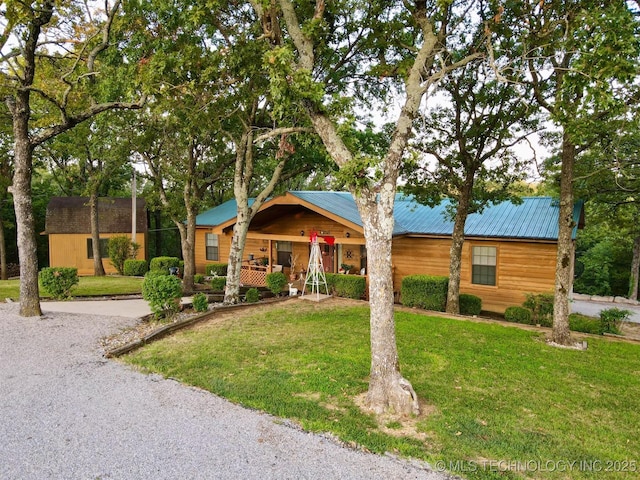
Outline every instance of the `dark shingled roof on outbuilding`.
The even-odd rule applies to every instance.
[[[45,234],[60,234],[91,233],[89,197],[53,197],[49,202],[46,213]],[[132,198],[118,198],[108,197],[99,199],[99,223],[100,233],[126,233],[131,232],[132,211]],[[140,233],[147,233],[147,225],[146,204],[144,199],[138,198],[136,202],[136,231]]]

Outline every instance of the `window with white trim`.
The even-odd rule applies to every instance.
[[[219,261],[219,252],[218,235],[207,233],[206,232],[205,236],[206,260],[215,261]]]
[[[472,249],[472,284],[496,286],[496,280],[497,248],[488,246],[474,246]]]

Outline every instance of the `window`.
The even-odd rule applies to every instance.
[[[367,263],[367,257],[366,246],[361,244],[360,249],[360,266],[361,270],[364,269],[366,273]]]
[[[290,267],[291,265],[290,263],[292,251],[292,242],[286,241],[279,241],[276,243],[277,257],[277,264],[282,265],[286,267]]]
[[[472,248],[472,283],[475,284],[496,286],[496,262],[497,248],[495,247],[482,246],[482,247],[477,246]]]
[[[108,245],[109,239],[100,239],[100,254],[101,258],[108,258]],[[92,238],[87,238],[87,259],[93,259],[93,249]]]
[[[215,261],[219,260],[218,235],[206,233],[205,236],[206,260]]]

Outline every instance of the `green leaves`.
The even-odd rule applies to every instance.
[[[270,92],[274,102],[274,116],[280,120],[292,112],[300,109],[300,103],[308,101],[315,105],[320,105],[324,94],[324,85],[314,80],[311,72],[305,69],[294,68],[294,56],[292,50],[286,46],[270,49],[264,55],[263,60],[270,79]]]

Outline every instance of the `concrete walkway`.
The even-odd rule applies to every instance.
[[[151,313],[148,303],[142,299],[131,299],[117,300],[52,301],[41,301],[41,308],[44,312],[61,312],[81,314],[109,315],[130,318],[141,318]],[[575,294],[570,306],[572,312],[591,316],[598,317],[601,310],[615,307],[632,311],[630,322],[640,323],[640,304],[612,300],[601,297],[591,297]],[[183,297],[182,304],[191,304],[192,297]]]
[[[152,313],[151,312],[149,305],[144,299],[116,299],[112,300],[101,300],[41,301],[41,309],[44,314],[51,312],[59,312],[79,314],[100,315],[105,315],[129,318],[141,318]],[[190,297],[183,299],[183,303],[192,301]]]
[[[612,297],[591,297],[584,295],[574,294],[570,306],[572,312],[595,317],[598,317],[601,311],[605,309],[616,308],[632,312],[629,321],[635,323],[640,323],[640,304],[637,302],[631,302],[627,300],[619,299],[617,301]]]

